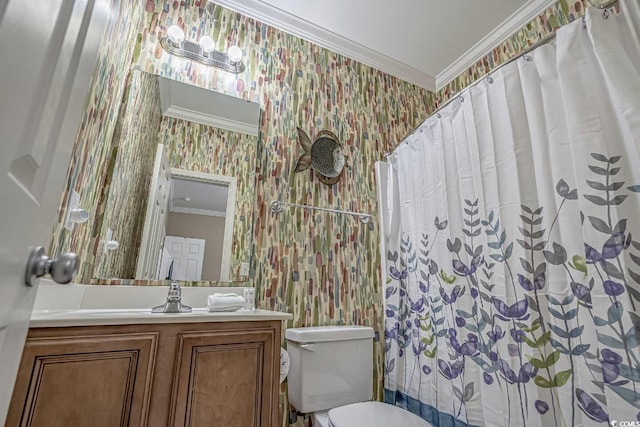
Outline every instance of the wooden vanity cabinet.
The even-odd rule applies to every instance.
[[[31,330],[25,346],[6,423],[6,427],[13,426],[135,426],[142,425],[146,418],[153,374],[158,334],[153,332],[143,333],[114,334],[107,331],[92,331],[88,334],[69,336],[62,330],[44,330]]]
[[[41,328],[30,329],[27,339],[5,426],[63,427],[160,426],[229,427],[278,426],[279,349],[281,321],[258,321],[156,324]]]

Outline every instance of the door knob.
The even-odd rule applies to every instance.
[[[71,252],[62,254],[53,261],[46,255],[43,247],[34,247],[31,252],[27,264],[25,274],[25,282],[27,286],[34,286],[36,280],[44,275],[49,274],[54,281],[60,284],[66,284],[70,282],[78,269],[79,263],[77,254]]]

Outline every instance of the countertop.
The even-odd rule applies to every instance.
[[[118,286],[73,284],[59,285],[47,280],[43,279],[39,285],[29,327],[60,327],[83,326],[139,324],[170,323],[221,322],[243,321],[292,320],[292,314],[259,309],[253,310],[240,310],[233,312],[209,312],[206,308],[208,295],[215,293],[243,293],[243,288],[213,287],[182,287],[182,303],[193,307],[193,312],[172,314],[151,313],[151,307],[163,304],[166,300],[168,286]]]
[[[233,312],[210,312],[204,308],[194,308],[191,313],[151,313],[150,309],[83,309],[61,310],[34,310],[31,316],[30,327],[60,327],[83,326],[138,324],[185,323],[249,321],[282,320],[292,320],[292,314],[258,309],[253,311],[247,310],[240,310]]]

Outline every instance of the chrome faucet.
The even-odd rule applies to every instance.
[[[152,313],[188,313],[192,311],[192,307],[182,304],[181,299],[181,289],[179,283],[176,281],[172,281],[168,291],[168,295],[165,304],[152,308]]]

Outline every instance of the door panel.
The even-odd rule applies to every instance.
[[[159,279],[162,256],[162,252],[168,216],[168,211],[171,191],[170,190],[171,173],[163,144],[158,144],[147,205],[136,273],[136,279]]]
[[[11,166],[11,175],[29,190],[34,199],[40,200],[45,189],[51,164],[48,160],[55,151],[61,128],[55,124],[62,122],[65,113],[77,69],[78,59],[82,51],[83,45],[76,42],[81,32],[85,33],[90,22],[91,12],[94,4],[83,1],[63,2],[55,27],[51,28],[53,37],[43,51],[35,53],[46,59],[54,58],[58,55],[57,61],[53,60],[55,67],[43,67],[36,89],[41,99],[33,99],[29,109],[29,120],[22,132],[19,149]],[[52,84],[52,82],[61,82],[61,84]]]
[[[187,259],[186,261],[185,270],[185,280],[192,280],[191,277],[196,277],[198,268],[198,262],[195,260],[191,259]],[[197,279],[192,279],[195,280]]]
[[[4,422],[27,329],[29,317],[37,288],[25,286],[24,273],[29,252],[32,246],[44,246],[49,242],[52,224],[59,203],[70,156],[81,117],[102,34],[109,16],[109,0],[52,0],[44,2],[35,0],[4,0],[0,9],[0,55],[2,59],[2,78],[0,82],[0,125],[2,138],[0,145],[0,196],[5,203],[0,203],[0,235],[0,294],[0,353],[0,425]]]
[[[165,236],[165,241],[164,245],[170,256],[169,262],[173,262],[173,279],[178,280],[197,281],[202,280],[202,270],[203,266],[206,240],[202,239],[187,238],[178,236]]]

